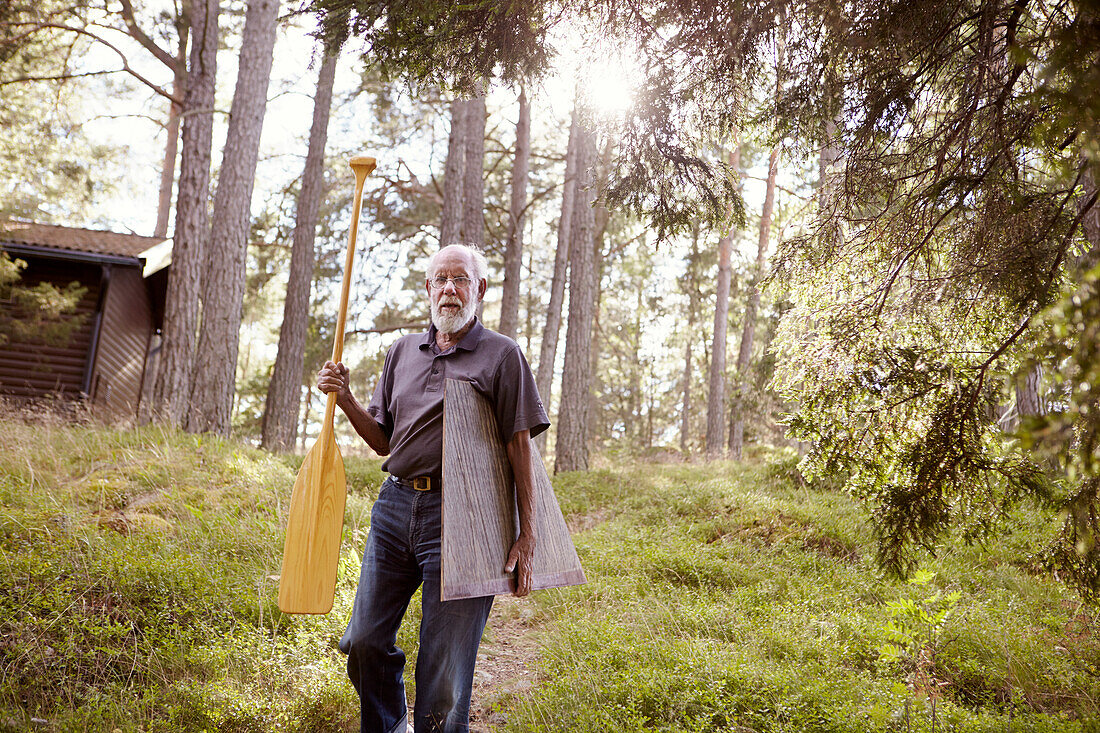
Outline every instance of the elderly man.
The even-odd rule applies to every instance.
[[[432,324],[427,333],[404,336],[390,348],[370,404],[365,409],[350,392],[348,368],[328,361],[319,373],[318,388],[337,394],[337,403],[359,434],[379,455],[389,455],[382,467],[389,474],[372,509],[371,522],[352,618],[339,646],[348,656],[348,673],[361,699],[361,730],[365,733],[404,732],[407,718],[403,681],[404,653],[395,645],[398,628],[413,593],[422,584],[422,617],[415,680],[414,726],[416,733],[459,733],[467,731],[471,688],[477,650],[494,597],[440,601],[443,386],[445,377],[470,381],[492,402],[514,475],[520,529],[503,571],[516,573],[515,596],[529,593],[535,538],[532,462],[529,439],[550,425],[529,367],[516,342],[485,328],[474,314],[487,289],[485,258],[475,249],[461,244],[440,249],[428,262],[425,288],[430,301]]]

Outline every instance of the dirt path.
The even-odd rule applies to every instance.
[[[531,632],[537,627],[531,602],[508,595],[496,597],[479,652],[472,693],[470,733],[492,733],[506,722],[505,713],[494,709],[494,704],[509,696],[524,695],[532,689],[537,679],[533,664],[538,655],[538,645]]]

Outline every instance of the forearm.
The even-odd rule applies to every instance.
[[[529,537],[532,542],[537,539],[536,533],[534,497],[534,485],[529,430],[516,432],[506,446],[507,453],[512,469],[515,484],[520,536]]]
[[[350,392],[345,396],[337,396],[337,405],[344,413],[355,430],[374,451],[381,456],[388,455],[390,451],[389,440],[376,421]]]

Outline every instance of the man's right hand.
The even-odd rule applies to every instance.
[[[342,362],[337,363],[328,360],[318,373],[317,388],[324,394],[335,393],[338,405],[346,405],[352,401],[352,394],[350,388],[350,373],[347,367]]]
[[[390,452],[389,439],[376,421],[353,396],[350,389],[350,371],[344,364],[327,361],[318,373],[317,386],[320,391],[326,394],[335,393],[336,403],[348,418],[356,431],[378,455],[383,456]]]

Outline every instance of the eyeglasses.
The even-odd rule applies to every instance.
[[[462,289],[467,287],[472,282],[469,277],[462,276],[451,278],[441,276],[437,276],[428,280],[433,289],[438,290],[445,288],[448,282],[452,282],[456,289]]]

